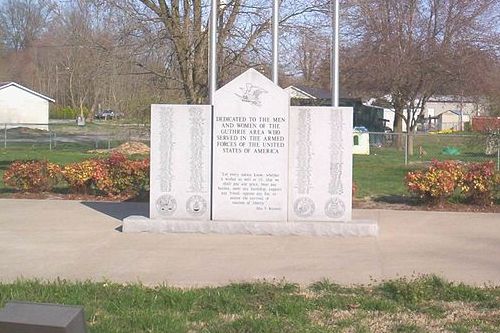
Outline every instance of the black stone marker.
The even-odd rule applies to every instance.
[[[83,307],[79,306],[71,306],[52,304],[33,303],[12,301],[6,304],[5,308],[0,310],[0,333],[87,333],[84,316]]]

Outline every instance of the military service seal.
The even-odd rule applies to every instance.
[[[311,199],[307,197],[301,197],[296,200],[294,204],[294,211],[297,216],[305,218],[308,217],[312,216],[315,210],[315,205],[312,199]]]
[[[175,211],[177,207],[177,203],[175,198],[173,196],[166,194],[165,194],[161,196],[156,200],[156,208],[159,214],[163,216],[171,216]]]
[[[345,212],[345,205],[343,201],[341,199],[337,198],[331,198],[325,205],[325,213],[328,217],[333,218],[339,218],[343,216]]]
[[[186,209],[189,214],[193,216],[200,216],[204,214],[206,212],[207,208],[207,203],[205,199],[202,196],[198,195],[192,195],[188,200],[186,204]]]

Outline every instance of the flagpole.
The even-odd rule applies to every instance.
[[[272,23],[273,31],[272,35],[273,39],[273,49],[272,53],[273,57],[272,70],[272,79],[275,84],[278,85],[278,71],[279,63],[278,65],[279,57],[279,0],[273,0],[273,25]]]
[[[216,50],[217,38],[217,0],[211,0],[211,5],[210,28],[210,52],[209,81],[209,94],[210,104],[213,105],[214,101],[215,94],[217,87],[217,54]]]
[[[337,108],[339,105],[339,0],[331,0],[330,3],[331,7],[330,10],[332,18],[332,35],[331,58],[331,84],[332,106]]]

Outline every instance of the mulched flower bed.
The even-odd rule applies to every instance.
[[[407,197],[382,197],[384,198],[372,199],[368,198],[364,199],[353,199],[353,208],[360,209],[379,209],[400,210],[423,211],[432,211],[455,212],[470,212],[493,213],[500,213],[500,205],[484,206],[464,204],[462,203],[446,203],[441,206],[431,206],[420,203],[413,198]]]
[[[423,211],[463,212],[499,213],[500,213],[500,205],[485,206],[469,205],[457,203],[447,203],[441,207],[429,206],[419,203],[415,198],[394,196],[395,197],[384,197],[377,199],[366,198],[353,200],[353,208],[358,209],[377,209],[400,210]],[[137,198],[131,199],[124,197],[109,197],[92,195],[78,194],[52,193],[45,192],[43,193],[1,193],[0,198],[23,199],[54,200],[68,200],[91,201],[109,201],[120,202],[124,201],[131,202],[147,202],[148,198]]]

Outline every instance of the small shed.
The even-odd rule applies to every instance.
[[[437,121],[437,128],[440,130],[446,130],[450,129],[452,130],[459,131],[463,130],[464,124],[465,122],[469,122],[470,118],[468,114],[464,114],[459,110],[449,110],[440,114],[436,117]]]
[[[49,116],[49,102],[55,102],[53,99],[14,82],[0,82],[0,128],[29,127],[44,130],[48,130]]]
[[[370,145],[369,134],[368,130],[364,127],[354,127],[353,132],[353,154],[364,155],[370,155]]]

